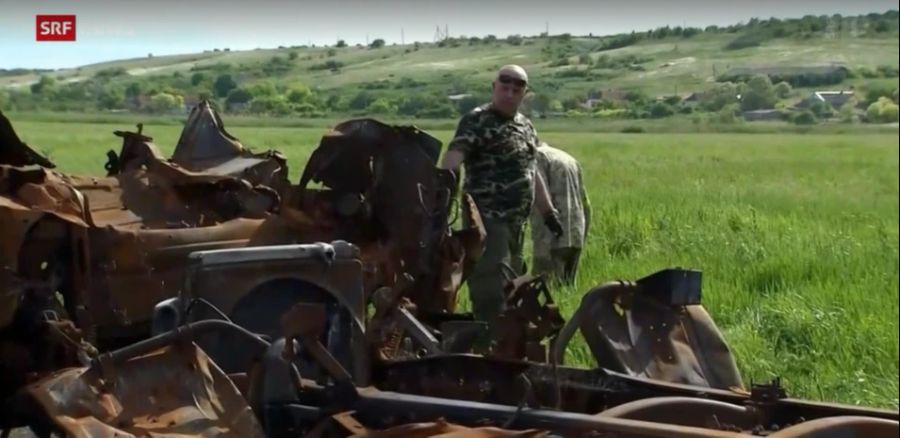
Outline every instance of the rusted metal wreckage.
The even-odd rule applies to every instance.
[[[0,428],[26,426],[36,435],[107,436],[583,436],[730,437],[897,436],[898,412],[788,398],[778,382],[746,388],[723,336],[701,304],[701,272],[669,268],[636,281],[607,282],[589,291],[567,322],[542,277],[509,277],[506,306],[493,331],[456,308],[456,294],[480,254],[485,232],[471,198],[458,196],[455,175],[436,167],[442,144],[421,130],[364,119],[340,123],[322,138],[295,187],[288,182],[286,159],[275,151],[254,154],[226,132],[216,112],[202,103],[189,117],[172,158],[166,160],[143,132],[116,132],[124,140],[120,153],[110,153],[106,178],[67,176],[18,139],[7,119],[0,119],[0,265],[0,361],[3,395]],[[566,347],[580,332],[597,364],[593,369],[565,365]],[[477,346],[486,336],[492,341],[488,351]]]

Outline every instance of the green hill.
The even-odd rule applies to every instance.
[[[152,110],[176,105],[150,105],[151,96],[165,92],[190,103],[197,98],[217,97],[220,105],[236,112],[291,113],[391,112],[415,116],[425,107],[433,111],[425,116],[439,117],[486,99],[491,78],[498,67],[509,62],[524,65],[533,79],[533,105],[540,105],[543,112],[575,110],[588,99],[603,97],[621,100],[629,93],[641,95],[627,101],[666,96],[685,96],[710,89],[731,71],[743,69],[797,69],[840,66],[846,69],[847,77],[833,83],[794,83],[794,101],[813,88],[845,89],[896,88],[898,83],[898,11],[855,17],[826,16],[787,20],[750,20],[747,24],[702,29],[667,27],[645,32],[600,37],[565,35],[499,38],[450,38],[439,43],[362,47],[290,47],[244,51],[217,50],[204,53],[122,60],[48,72],[0,72],[0,106],[16,110]],[[227,100],[238,105],[223,105],[234,87],[248,92]],[[409,102],[424,95],[439,102]],[[215,82],[226,75],[232,80],[218,87]]]

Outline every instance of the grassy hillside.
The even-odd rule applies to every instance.
[[[759,46],[738,50],[724,50],[725,46],[736,36],[730,33],[705,33],[686,39],[681,37],[643,41],[631,46],[610,50],[597,50],[601,38],[573,38],[565,43],[559,39],[541,38],[525,39],[522,46],[513,46],[502,40],[489,44],[471,46],[466,43],[457,47],[440,47],[435,44],[421,44],[416,51],[412,45],[388,46],[378,49],[351,47],[335,49],[335,56],[328,56],[329,48],[292,48],[229,52],[219,52],[123,60],[57,71],[48,75],[62,81],[81,81],[90,79],[103,70],[123,68],[133,77],[171,75],[177,72],[188,74],[194,69],[209,68],[214,71],[229,71],[252,82],[258,68],[277,56],[287,59],[293,51],[297,56],[288,69],[267,77],[289,82],[298,81],[322,90],[339,90],[346,87],[380,81],[397,82],[404,78],[424,82],[427,87],[448,87],[447,79],[468,85],[489,83],[497,68],[506,63],[520,63],[531,73],[539,92],[549,82],[560,82],[558,91],[564,95],[596,88],[639,88],[653,95],[699,91],[714,81],[714,71],[720,73],[735,67],[790,65],[812,66],[837,63],[855,67],[898,66],[898,39],[896,33],[877,37],[819,36],[810,39],[784,38],[766,42]],[[587,54],[595,60],[603,55],[613,59],[630,55],[636,58],[634,66],[644,70],[623,70],[603,79],[561,78],[562,72],[579,69],[578,54]],[[0,77],[0,87],[30,84],[39,78],[36,74]],[[560,54],[570,53],[573,65],[553,66],[555,59],[547,55],[548,48]],[[332,59],[343,64],[340,73],[309,68]]]
[[[858,17],[807,17],[791,20],[757,20],[723,28],[661,28],[646,32],[607,36],[574,36],[570,35],[450,38],[439,43],[360,47],[290,47],[244,51],[215,50],[202,53],[115,61],[50,72],[0,72],[0,108],[19,111],[127,111],[167,113],[183,111],[182,101],[190,104],[200,98],[210,98],[228,112],[296,116],[371,114],[429,118],[451,118],[488,98],[491,79],[501,64],[522,64],[532,76],[532,94],[524,110],[557,115],[583,111],[597,113],[596,107],[582,108],[588,99],[597,99],[609,118],[660,118],[697,110],[681,105],[679,98],[716,88],[731,72],[741,69],[803,69],[838,66],[846,69],[846,76],[834,81],[793,81],[793,89],[761,108],[790,107],[815,89],[855,89],[858,94],[876,93],[861,99],[856,109],[859,117],[880,95],[896,103],[900,46],[897,11]],[[701,110],[714,113],[737,106],[741,88],[734,88],[728,101]],[[674,98],[653,112],[655,98]],[[888,115],[879,121],[896,121]],[[452,101],[454,95],[467,97]]]

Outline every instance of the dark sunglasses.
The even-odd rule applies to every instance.
[[[522,79],[516,78],[506,75],[501,75],[497,78],[499,82],[505,84],[513,84],[519,87],[523,87],[523,88],[527,85],[526,81]]]

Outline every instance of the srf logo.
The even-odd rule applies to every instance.
[[[36,15],[36,41],[76,41],[76,15]]]

